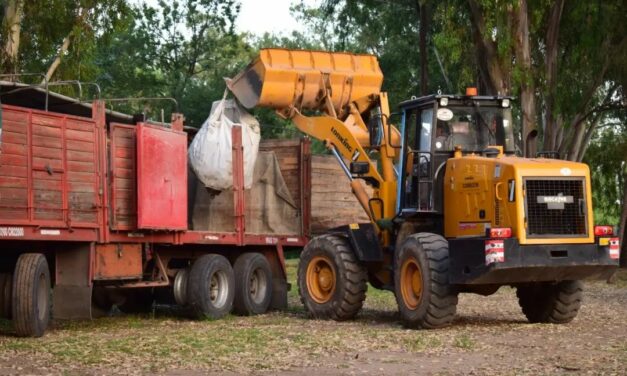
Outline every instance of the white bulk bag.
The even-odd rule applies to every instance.
[[[253,172],[260,142],[260,131],[258,121],[238,104],[235,100],[225,100],[226,94],[221,101],[214,102],[209,116],[191,143],[188,154],[191,167],[198,178],[205,186],[220,191],[232,188],[233,184],[232,149],[232,127],[242,125],[242,136],[244,167],[244,183],[246,190],[252,186],[253,178]]]

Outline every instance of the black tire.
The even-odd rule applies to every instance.
[[[244,315],[253,315],[265,313],[270,305],[272,297],[272,274],[269,262],[261,253],[246,253],[239,256],[234,265],[235,287],[234,306],[234,310],[237,314]]]
[[[550,323],[561,324],[570,322],[576,317],[581,306],[582,298],[583,285],[581,281],[562,281],[555,283],[550,283],[546,282],[523,285],[517,287],[517,297],[522,310],[530,323]]]
[[[187,298],[193,317],[200,319],[206,318],[213,319],[218,319],[227,315],[231,310],[233,306],[235,285],[233,270],[229,262],[225,257],[215,254],[208,254],[200,257],[193,264],[190,271],[187,288]]]
[[[298,283],[301,300],[307,312],[315,318],[324,319],[331,319],[339,321],[353,318],[363,306],[367,289],[367,270],[356,258],[347,240],[341,236],[333,235],[322,235],[311,240],[304,249],[301,255],[298,270]],[[332,283],[327,283],[328,279],[332,279]]]
[[[397,253],[395,276],[395,293],[401,319],[404,326],[411,328],[421,328],[428,329],[444,327],[450,324],[455,316],[458,299],[456,289],[448,283],[449,261],[448,243],[442,236],[429,233],[418,233],[410,236],[403,242]]]
[[[19,256],[17,261],[13,278],[12,299],[12,316],[16,333],[19,337],[41,337],[47,328],[50,320],[51,310],[51,289],[50,274],[47,261],[43,254],[30,253],[26,253]]]
[[[153,311],[154,295],[151,288],[135,288],[131,289],[127,289],[121,293],[124,295],[123,303],[117,305],[118,309],[125,314],[145,314]]]
[[[12,309],[12,284],[13,276],[8,273],[0,273],[0,317],[8,319],[11,319]]]

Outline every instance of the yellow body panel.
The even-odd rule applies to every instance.
[[[512,236],[518,238],[520,244],[577,244],[594,242],[592,205],[590,185],[590,173],[587,165],[568,161],[541,158],[529,159],[507,156],[490,158],[472,155],[463,157],[458,155],[448,161],[444,183],[444,206],[445,236],[453,238],[468,236],[480,236],[485,234],[487,227],[512,227]],[[587,216],[587,235],[575,237],[541,237],[531,238],[527,236],[524,200],[523,179],[541,177],[560,179],[580,178],[584,179]],[[515,182],[515,200],[511,203],[508,198],[508,183],[511,179]],[[481,218],[481,210],[485,214]]]

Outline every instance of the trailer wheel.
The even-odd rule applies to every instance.
[[[567,323],[573,320],[577,315],[581,305],[583,285],[581,281],[562,281],[555,283],[536,283],[518,286],[517,291],[518,300],[524,314],[531,323],[553,323],[558,324]]]
[[[51,311],[51,288],[50,275],[47,261],[43,254],[30,253],[26,253],[19,256],[17,261],[13,278],[12,299],[12,313],[16,334],[21,337],[42,337],[49,323]]]
[[[429,233],[418,233],[408,237],[402,244],[397,254],[395,277],[395,294],[402,322],[406,327],[431,329],[445,326],[450,324],[455,316],[458,299],[456,290],[448,282],[449,258],[448,243],[442,236]]]
[[[234,277],[233,270],[229,262],[225,257],[215,254],[210,254],[199,257],[193,264],[188,277],[187,296],[188,302],[193,316],[200,319],[204,318],[215,319],[222,318],[230,312],[233,306],[234,296]]]
[[[12,307],[11,309],[12,301],[12,282],[13,276],[8,273],[0,273],[0,317],[8,319],[11,319],[11,315]]]
[[[301,255],[298,270],[298,283],[301,300],[307,310],[313,317],[322,319],[345,320],[353,318],[362,307],[366,296],[368,275],[366,269],[356,258],[347,240],[341,236],[333,235],[322,235],[311,240],[304,249]]]
[[[272,299],[272,274],[269,262],[261,253],[245,253],[238,257],[234,265],[235,287],[234,308],[235,312],[241,315],[253,315],[265,313],[267,311]]]

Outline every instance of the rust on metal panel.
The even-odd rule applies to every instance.
[[[137,279],[142,277],[142,261],[141,244],[119,244],[102,244],[96,245],[95,253],[94,280],[125,279]]]

